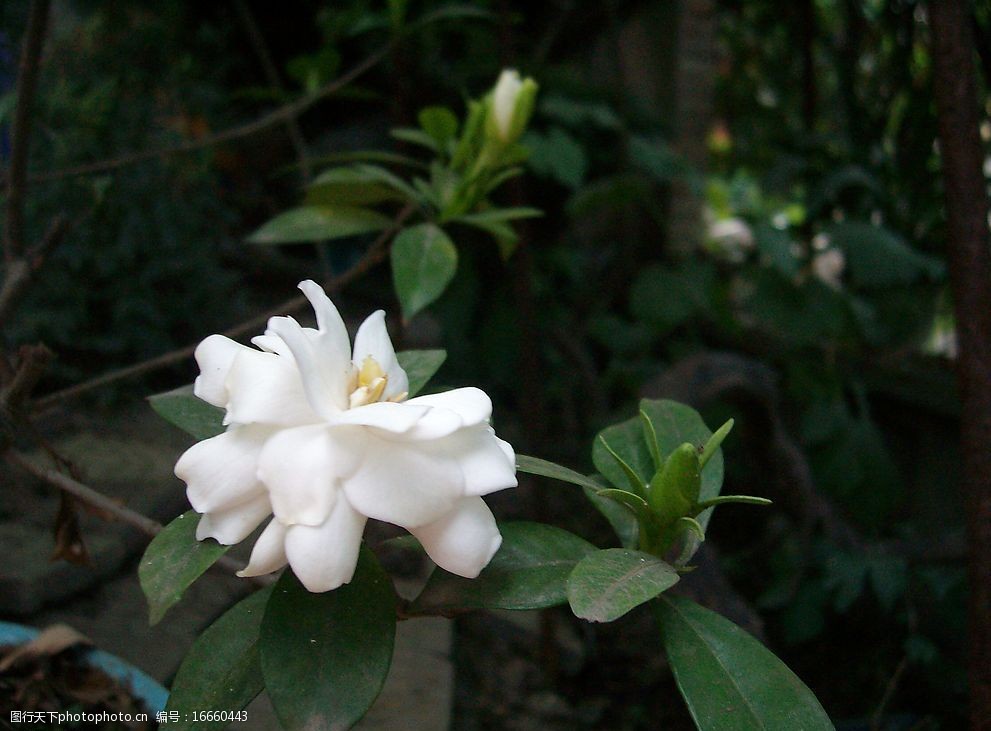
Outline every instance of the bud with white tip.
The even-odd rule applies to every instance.
[[[533,110],[537,88],[536,82],[530,78],[522,78],[515,69],[504,69],[501,74],[492,92],[488,127],[499,141],[506,144],[516,141],[522,134]]]

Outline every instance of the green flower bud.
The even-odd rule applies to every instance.
[[[692,443],[684,443],[675,449],[667,458],[663,466],[654,476],[649,486],[648,499],[650,506],[660,518],[663,524],[668,525],[691,513],[693,507],[698,500],[701,484],[699,453]]]

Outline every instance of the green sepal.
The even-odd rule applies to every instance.
[[[659,547],[659,555],[667,554],[685,534],[691,533],[693,537],[686,537],[681,543],[680,554],[671,562],[682,571],[697,549],[698,545],[705,541],[705,532],[701,524],[693,517],[685,516],[678,519],[665,533]]]
[[[527,77],[523,79],[522,85],[517,95],[509,130],[508,141],[514,142],[520,138],[525,130],[534,110],[536,97],[539,88],[537,83],[531,78]]]
[[[485,122],[488,115],[488,103],[481,101],[468,101],[468,114],[464,125],[462,134],[456,146],[450,165],[455,169],[465,166],[474,155],[474,151],[481,146]]]
[[[701,485],[700,462],[698,452],[693,444],[686,442],[679,446],[667,457],[662,468],[656,473],[651,481],[648,496],[649,504],[665,525],[669,525],[691,512],[699,496]]]
[[[699,466],[700,470],[705,467],[710,458],[714,455],[719,448],[721,444],[734,426],[734,420],[731,418],[720,427],[707,441],[701,451],[699,462]]]
[[[637,473],[633,470],[631,466],[624,461],[612,447],[600,436],[599,441],[620,467],[624,473],[631,487],[634,494],[642,498],[646,498],[648,494],[647,488]]]
[[[771,505],[772,501],[766,498],[754,496],[740,495],[729,495],[713,498],[696,504],[694,510],[696,515],[706,509],[712,507],[723,504],[734,503],[761,506]]]
[[[634,493],[619,489],[607,488],[596,491],[596,495],[610,499],[622,505],[630,510],[636,518],[639,526],[639,543],[642,550],[652,552],[660,545],[663,528],[657,516],[651,509],[646,500]]]
[[[660,454],[656,431],[651,420],[644,410],[640,408],[639,414],[644,433],[644,437],[651,455],[656,470],[660,470],[663,466],[663,461]]]

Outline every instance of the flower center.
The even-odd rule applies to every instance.
[[[371,356],[366,356],[362,362],[361,366],[355,374],[354,383],[349,399],[350,408],[354,408],[383,400],[383,396],[388,383],[388,376],[377,361]],[[386,400],[398,402],[406,398],[408,393],[404,392]]]

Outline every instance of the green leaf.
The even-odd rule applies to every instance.
[[[477,228],[491,235],[498,247],[503,260],[508,260],[518,244],[519,236],[508,222],[501,220],[478,219],[475,213],[458,217],[458,222]]]
[[[827,715],[814,695],[791,670],[757,640],[725,618],[682,597],[662,596],[655,604],[663,642],[679,689],[698,728],[713,731],[818,731],[834,729]]]
[[[420,129],[408,128],[396,128],[389,131],[390,135],[394,138],[401,141],[421,146],[430,150],[435,153],[439,152],[438,143],[432,136]]]
[[[379,212],[359,207],[323,205],[321,206],[306,206],[288,210],[264,224],[247,238],[248,242],[256,244],[277,244],[322,241],[342,238],[384,230],[391,225],[391,219]]]
[[[531,129],[522,140],[522,144],[530,150],[529,166],[538,176],[550,178],[571,189],[576,189],[581,186],[586,176],[588,161],[584,150],[574,137],[561,128],[556,126],[551,128],[546,135]]]
[[[305,202],[308,206],[357,206],[372,205],[386,201],[401,200],[405,197],[392,187],[384,184],[366,171],[350,167],[341,167],[327,170],[320,174],[309,187],[306,193]]]
[[[525,473],[551,478],[599,491],[603,486],[591,478],[558,464],[538,458],[517,453],[516,458],[517,469]]]
[[[543,211],[539,209],[530,207],[511,207],[507,208],[496,208],[477,213],[465,214],[452,219],[453,220],[485,229],[487,225],[521,219],[532,218],[543,216]]]
[[[449,142],[457,135],[459,123],[458,119],[450,109],[440,106],[422,108],[418,115],[418,120],[423,131],[436,142],[437,148],[442,151],[447,150]]]
[[[841,248],[845,254],[852,281],[855,285],[869,288],[911,284],[922,276],[937,279],[943,276],[944,266],[939,260],[915,251],[904,240],[891,230],[864,222],[849,221],[832,225],[826,232],[833,244]]]
[[[457,267],[457,249],[444,231],[434,224],[426,223],[402,230],[392,244],[391,257],[394,284],[402,309],[404,318],[409,319],[440,296],[453,277]]]
[[[177,603],[186,589],[214,563],[229,550],[230,546],[224,546],[211,539],[197,541],[195,535],[200,516],[194,511],[188,511],[172,521],[151,541],[140,562],[138,572],[140,584],[149,604],[150,624],[156,624],[170,607]]]
[[[196,397],[193,393],[193,385],[188,385],[174,390],[149,397],[149,401],[153,409],[164,419],[190,434],[198,440],[206,439],[221,434],[226,430],[223,424],[224,411]]]
[[[652,599],[678,582],[680,576],[669,564],[650,554],[621,548],[602,550],[589,554],[579,562],[568,579],[567,588],[569,604],[577,617],[596,622],[610,622],[622,616],[637,606]]]
[[[368,548],[363,545],[352,582],[327,593],[309,593],[290,571],[286,571],[275,585],[262,620],[259,643],[261,666],[266,688],[282,727],[288,731],[326,731],[349,728],[364,715],[382,689],[391,661],[395,635],[395,595],[389,578]]]
[[[265,688],[259,663],[258,640],[260,625],[271,591],[269,587],[252,594],[227,611],[200,635],[188,652],[172,683],[166,710],[180,712],[179,725],[168,724],[176,731],[214,731],[228,727],[231,721],[193,721],[191,712],[206,710],[241,710]]]
[[[447,356],[446,350],[441,349],[415,350],[397,352],[396,356],[400,366],[406,372],[409,382],[409,397],[415,396],[433,376],[445,361]]]
[[[566,599],[566,581],[576,563],[596,548],[583,539],[568,532],[548,525],[525,522],[501,523],[502,545],[490,563],[476,579],[466,579],[439,569],[434,571],[420,595],[411,603],[410,611],[416,613],[441,613],[466,609],[508,609],[521,610],[542,608],[564,603]]]

